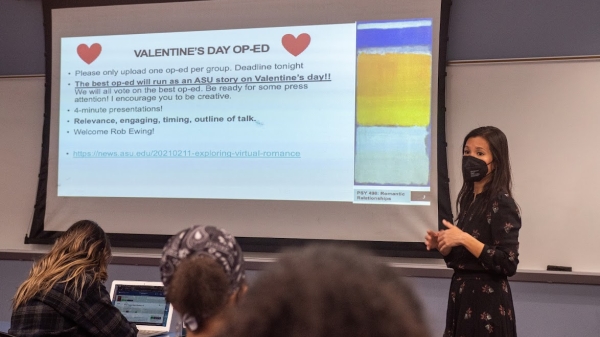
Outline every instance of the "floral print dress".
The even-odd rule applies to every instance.
[[[514,310],[511,291],[507,278],[515,274],[518,262],[518,236],[521,225],[519,209],[514,200],[507,194],[502,194],[491,200],[489,207],[478,217],[467,212],[455,225],[485,244],[478,259],[463,246],[454,247],[450,253],[444,257],[447,266],[455,270],[450,287],[444,337],[495,336],[512,337],[517,336]]]

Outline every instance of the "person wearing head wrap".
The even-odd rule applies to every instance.
[[[178,233],[169,239],[164,247],[160,264],[161,278],[165,288],[166,298],[182,316],[189,336],[213,336],[219,333],[225,325],[228,309],[235,305],[247,289],[243,256],[242,250],[233,236],[224,230],[209,226],[194,226]]]

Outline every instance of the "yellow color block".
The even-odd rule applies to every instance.
[[[432,60],[430,55],[420,54],[368,54],[362,53],[358,55],[357,68],[357,121],[359,125],[366,126],[427,126],[430,122],[431,94],[431,66]]]

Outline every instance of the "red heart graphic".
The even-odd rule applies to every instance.
[[[102,48],[100,44],[96,43],[94,43],[89,47],[85,44],[80,44],[77,48],[77,52],[79,56],[82,60],[88,64],[90,64],[100,55]]]
[[[282,37],[282,44],[285,49],[292,55],[297,56],[303,52],[307,48],[310,43],[311,39],[310,35],[306,33],[303,33],[295,37],[291,34],[287,34]]]

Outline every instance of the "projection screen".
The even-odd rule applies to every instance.
[[[43,153],[35,215],[27,243],[47,243],[79,219],[95,220],[109,233],[115,246],[160,247],[169,235],[196,223],[226,228],[250,250],[270,250],[308,240],[350,241],[395,255],[403,252],[425,253],[420,243],[426,229],[437,228],[441,218],[451,218],[445,153],[444,108],[444,66],[449,3],[441,0],[401,0],[205,1],[44,1],[47,60],[47,85]]]

